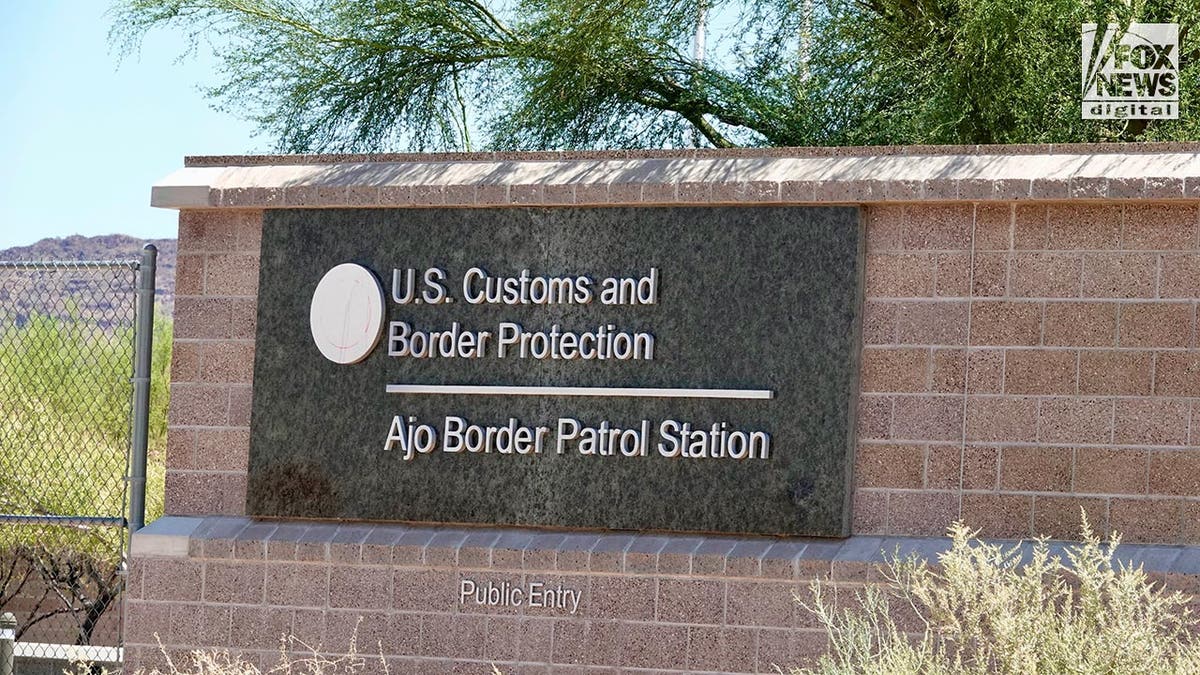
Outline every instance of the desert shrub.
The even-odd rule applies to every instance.
[[[121,516],[127,507],[123,480],[128,462],[133,341],[132,329],[110,327],[88,320],[32,315],[25,322],[0,321],[0,513],[28,515]],[[77,644],[90,644],[96,625],[121,591],[124,530],[107,526],[0,523],[0,610],[20,597],[24,604],[19,616],[18,636],[39,623],[65,615],[74,621]],[[172,325],[170,320],[157,316],[155,324],[147,478],[147,522],[162,515]]]
[[[1124,566],[1113,559],[1120,538],[1114,534],[1105,545],[1084,520],[1080,544],[1067,547],[1065,560],[1051,554],[1045,540],[1037,541],[1028,560],[1022,560],[1019,545],[1008,548],[983,542],[961,522],[951,526],[952,548],[939,556],[936,567],[914,557],[892,561],[884,566],[887,584],[866,588],[856,596],[853,608],[835,608],[827,584],[815,584],[812,603],[800,602],[814,613],[830,638],[830,650],[815,667],[792,671],[804,675],[920,673],[943,674],[1005,673],[1078,674],[1179,674],[1200,672],[1200,645],[1190,633],[1196,623],[1186,607],[1190,599],[1178,593],[1165,593],[1150,582],[1141,567]],[[913,625],[897,626],[893,610],[916,614]]]
[[[345,654],[330,654],[319,645],[313,646],[291,635],[282,635],[275,663],[270,665],[248,660],[242,655],[224,650],[194,650],[180,657],[174,657],[158,642],[164,666],[137,671],[137,675],[319,675],[359,674],[368,671],[386,674],[390,671],[386,660],[382,655],[382,645],[376,645],[380,655],[369,657],[360,654],[357,635],[363,617],[359,617]],[[81,671],[75,675],[84,675]]]

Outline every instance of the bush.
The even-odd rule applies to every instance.
[[[125,476],[130,446],[133,334],[130,327],[112,327],[82,317],[64,318],[35,315],[22,322],[0,320],[0,514],[120,517],[126,511]],[[43,621],[70,628],[76,644],[91,644],[94,639],[112,639],[95,633],[98,625],[121,592],[125,530],[108,526],[43,524],[0,524],[0,608],[20,606],[18,639]],[[172,325],[169,319],[155,317],[147,478],[147,523],[162,514]]]
[[[813,611],[830,638],[830,650],[815,668],[793,670],[798,675],[917,673],[946,674],[980,673],[1165,674],[1200,673],[1200,645],[1191,634],[1195,622],[1186,606],[1190,599],[1178,593],[1165,593],[1151,585],[1143,570],[1113,563],[1119,537],[1114,534],[1105,546],[1084,520],[1080,544],[1067,548],[1067,561],[1050,554],[1045,540],[1036,541],[1030,560],[1021,562],[1019,545],[1008,549],[981,541],[961,522],[951,526],[952,547],[933,566],[912,557],[885,565],[886,586],[867,588],[856,596],[857,609],[838,609],[829,602],[827,585],[815,583],[813,604],[800,603]],[[905,632],[894,620],[893,609],[915,613],[915,632]]]

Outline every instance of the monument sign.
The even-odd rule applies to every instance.
[[[319,210],[269,210],[263,224],[248,500],[249,515],[701,532],[848,535],[848,502],[858,357],[863,238],[858,209],[847,207],[682,208]]]

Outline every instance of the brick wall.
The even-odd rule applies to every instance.
[[[574,534],[369,525],[258,523],[245,519],[209,518],[191,535],[186,556],[138,556],[131,568],[126,631],[127,667],[161,666],[165,653],[180,663],[191,649],[226,647],[265,667],[277,663],[281,635],[291,635],[323,653],[345,653],[356,630],[358,651],[368,657],[367,672],[380,672],[378,656],[382,651],[391,675],[451,672],[486,675],[494,662],[506,673],[614,673],[614,665],[628,668],[620,672],[763,672],[808,662],[825,649],[825,635],[810,614],[795,603],[794,594],[807,592],[809,581],[821,578],[846,597],[874,578],[871,563],[834,559],[842,549],[835,543],[604,534]],[[539,608],[489,607],[460,602],[460,579],[519,585],[533,580],[582,592],[577,612]]]
[[[126,626],[127,668],[160,664],[158,641],[175,657],[192,648],[230,648],[266,665],[274,662],[284,632],[336,653],[345,649],[357,623],[360,653],[383,651],[391,673],[488,673],[493,661],[506,673],[762,672],[808,661],[825,647],[823,634],[791,598],[815,578],[834,581],[840,598],[877,579],[880,552],[901,546],[927,558],[937,555],[946,524],[961,517],[990,537],[1075,537],[1081,508],[1100,532],[1114,527],[1136,544],[1123,549],[1169,587],[1195,593],[1200,586],[1200,546],[1200,526],[1200,431],[1191,428],[1200,400],[1200,349],[1196,330],[1200,275],[1200,157],[1192,147],[1129,152],[1107,148],[1007,148],[1001,154],[839,156],[786,150],[784,156],[670,158],[466,157],[460,162],[421,158],[246,158],[243,166],[229,157],[195,162],[156,191],[156,203],[181,208],[166,513],[184,517],[163,519],[134,538]],[[589,533],[254,521],[244,517],[261,209],[278,207],[700,204],[865,203],[867,253],[852,538],[841,541]],[[578,615],[461,605],[458,584],[465,577],[494,582],[538,580],[569,585],[585,593]]]
[[[866,297],[853,530],[857,534],[938,535],[959,516],[994,537],[1075,537],[1081,507],[1098,529],[1116,528],[1131,542],[1200,543],[1200,455],[1191,421],[1200,393],[1200,354],[1196,334],[1196,303],[1200,293],[1200,206],[1180,201],[1169,203],[918,203],[867,207]],[[166,512],[179,515],[242,514],[244,510],[261,212],[208,210],[181,213]]]
[[[1097,529],[1116,528],[1130,541],[1187,544],[1200,543],[1200,424],[1191,427],[1200,393],[1200,353],[1197,349],[1196,302],[1200,294],[1200,253],[1197,203],[1072,203],[912,204],[869,208],[864,336],[854,517],[854,533],[938,535],[949,521],[960,517],[992,537],[1076,537],[1082,508]]]
[[[180,214],[171,395],[168,423],[166,510],[168,514],[244,514],[255,331],[258,261],[261,233],[261,211],[185,211]]]

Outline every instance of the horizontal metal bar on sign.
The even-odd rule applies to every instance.
[[[138,261],[114,261],[0,261],[0,269],[52,270],[57,269],[127,269],[137,271],[141,265]]]
[[[769,400],[773,398],[773,392],[768,390],[658,388],[612,387],[517,386],[477,385],[440,385],[395,384],[386,386],[386,393],[407,394],[539,396],[584,396],[607,397],[740,399]]]
[[[0,524],[6,523],[25,524],[44,524],[66,526],[78,526],[82,525],[124,527],[127,520],[123,517],[79,516],[36,515],[0,514]]]

